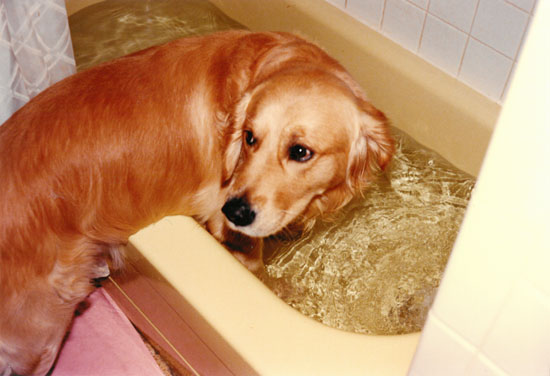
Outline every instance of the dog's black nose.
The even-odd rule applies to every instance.
[[[233,223],[238,226],[245,226],[249,225],[254,221],[256,214],[251,208],[250,205],[245,197],[235,197],[228,200],[222,208],[222,211],[229,221]]]

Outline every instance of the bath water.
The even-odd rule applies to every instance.
[[[286,302],[304,314],[332,327],[360,333],[377,334],[400,334],[419,331],[422,327],[442,276],[475,182],[474,178],[456,168],[436,153],[422,146],[404,133],[394,129],[397,148],[390,168],[368,187],[363,196],[356,198],[330,221],[318,220],[312,231],[289,239],[273,238],[266,242],[265,259],[268,277],[263,281]]]
[[[390,169],[366,190],[364,196],[356,199],[331,221],[319,220],[311,232],[290,239],[272,238],[267,243],[265,260],[268,276],[265,283],[285,301],[304,314],[333,327],[360,333],[379,334],[396,334],[417,331],[421,329],[441,278],[474,184],[474,179],[451,165],[435,153],[421,146],[404,133],[395,130],[397,150]],[[242,27],[207,2],[200,0],[118,0],[98,3],[83,9],[70,16],[69,21],[77,68],[81,70],[129,53],[177,38]]]

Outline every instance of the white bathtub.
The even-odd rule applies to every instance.
[[[134,235],[130,240],[130,266],[125,274],[116,276],[107,288],[135,324],[176,362],[194,374],[215,375],[221,374],[302,375],[405,375],[409,369],[419,338],[419,333],[399,336],[372,336],[349,333],[327,327],[300,314],[281,301],[243,267],[207,233],[191,219],[183,217],[168,217]],[[313,0],[232,1],[214,0],[215,4],[230,16],[253,30],[282,30],[300,33],[317,42],[342,62],[365,89],[376,106],[382,109],[396,126],[406,131],[420,142],[437,151],[457,166],[475,175],[479,170],[500,107],[327,3]],[[82,1],[68,0],[68,12],[76,11]]]

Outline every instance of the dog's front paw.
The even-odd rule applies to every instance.
[[[106,279],[110,276],[110,270],[108,265],[105,259],[101,258],[97,261],[96,267],[93,271],[93,273],[91,277],[92,284],[97,287],[101,287],[101,282]]]
[[[231,230],[227,229],[224,232],[224,237],[222,243],[247,269],[260,278],[265,274],[265,267],[263,261],[263,238],[253,238]]]

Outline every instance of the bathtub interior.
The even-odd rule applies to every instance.
[[[458,169],[436,153],[420,145],[404,132],[393,127],[392,132],[396,145],[391,164],[364,192],[331,217],[317,220],[310,231],[303,233],[284,233],[265,240],[264,257],[266,273],[262,280],[282,299],[300,312],[331,327],[363,334],[387,335],[417,332],[423,327],[440,282],[475,184],[475,178]]]
[[[362,336],[326,328],[301,316],[281,302],[234,260],[192,221],[184,218],[168,218],[132,237],[130,251],[131,266],[126,274],[117,277],[109,288],[134,322],[186,368],[198,373],[257,373],[276,374],[291,371],[330,373],[339,372],[356,373],[368,368],[381,374],[405,374],[418,340],[418,334],[398,336]],[[212,1],[234,19],[253,30],[272,29],[298,32],[318,42],[345,65],[366,89],[375,104],[383,109],[396,125],[439,152],[458,166],[473,174],[477,173],[498,109],[497,105],[440,72],[327,4],[308,1],[234,2]],[[79,3],[69,1],[68,11],[78,9]]]
[[[245,27],[216,9],[210,2],[202,0],[193,0],[177,1],[163,0],[150,3],[146,1],[126,0],[104,1],[89,5],[71,15],[69,21],[77,70],[80,71],[121,56],[182,37],[207,34],[212,32],[230,29],[241,29]]]

